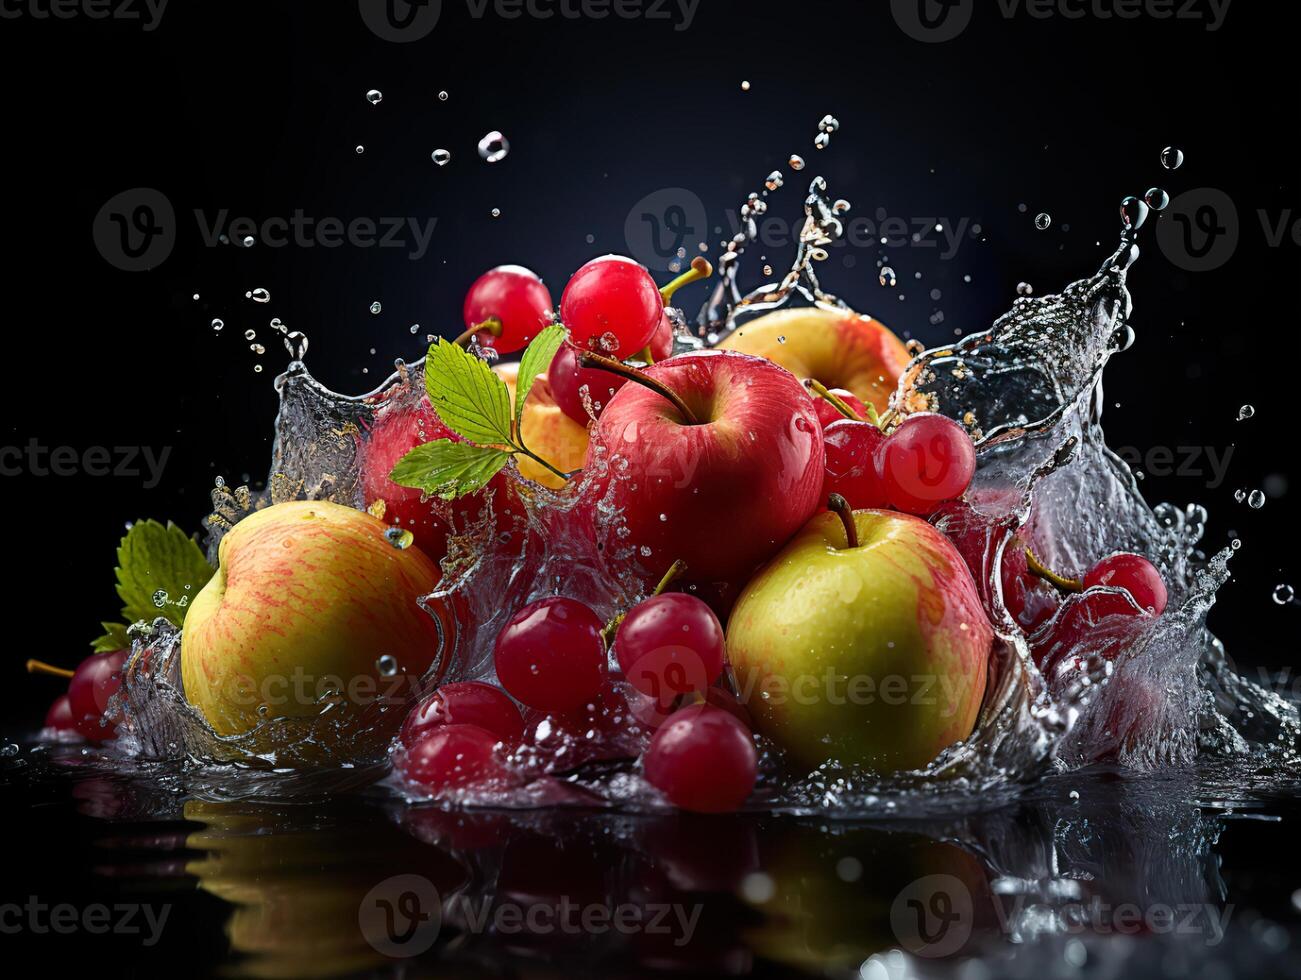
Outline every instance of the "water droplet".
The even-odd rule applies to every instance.
[[[375,301],[370,304],[369,310],[372,315],[379,315],[382,311],[382,305],[379,301]]]
[[[844,199],[837,199],[833,205],[833,211],[838,214],[842,214],[848,212],[852,206],[850,202]]]
[[[792,155],[788,161],[792,170],[797,171],[803,170],[805,166],[805,161],[800,155]]]
[[[1294,588],[1287,584],[1280,584],[1275,587],[1272,595],[1274,603],[1281,605],[1286,605],[1292,602],[1294,597]]]
[[[1130,232],[1135,232],[1141,228],[1147,219],[1150,209],[1146,202],[1136,197],[1130,196],[1123,200],[1120,209],[1123,228]]]
[[[1144,200],[1152,210],[1160,212],[1164,210],[1169,204],[1169,195],[1164,189],[1157,187],[1153,187],[1148,190],[1144,196]]]
[[[1169,170],[1176,170],[1184,163],[1184,154],[1182,150],[1172,146],[1169,146],[1162,150],[1160,159],[1163,166]]]
[[[438,100],[445,102],[449,99],[449,94],[446,90],[438,92]]]
[[[224,321],[219,318],[214,318],[211,323],[212,329],[216,332],[220,332],[224,327]]]
[[[1241,503],[1245,501],[1247,494],[1244,489],[1238,488],[1233,495],[1236,502]]]
[[[815,137],[814,144],[816,150],[822,150],[828,147],[830,143],[830,134],[826,132],[822,132]]]
[[[411,531],[398,527],[391,527],[385,531],[384,537],[392,546],[399,550],[404,550],[412,545],[414,539],[414,535]]]
[[[826,133],[831,133],[839,130],[839,121],[833,116],[827,113],[820,121],[818,125],[821,132]]]
[[[1248,499],[1248,505],[1253,509],[1262,509],[1266,502],[1266,497],[1262,490],[1257,489],[1250,492]]]
[[[355,152],[359,155],[364,154],[365,150],[364,145],[358,144],[355,148]]]
[[[243,246],[247,248],[253,247],[255,243],[255,239],[251,236],[246,236],[242,241]]]
[[[1080,798],[1080,793],[1076,790],[1072,790],[1069,794],[1069,798],[1073,801],[1078,801]]]
[[[1028,297],[1033,295],[1034,290],[1032,285],[1026,282],[1019,282],[1016,288],[1017,295],[1023,297]]]
[[[779,335],[777,338],[779,344],[785,344],[787,339],[784,335]]]
[[[263,304],[270,302],[271,296],[268,290],[264,288],[258,287],[251,291],[249,297],[255,302]]]
[[[294,360],[299,361],[303,359],[308,348],[308,339],[306,335],[299,331],[292,331],[285,336],[283,341],[286,348]]]
[[[1255,415],[1255,409],[1253,405],[1249,404],[1244,404],[1239,409],[1237,417],[1239,421],[1250,419]]]
[[[159,589],[155,592],[152,597],[153,604],[158,608],[162,608],[167,604],[169,597],[167,591]]]
[[[244,339],[248,341],[252,341],[256,339],[256,332],[252,329],[247,329],[244,334]]]
[[[369,103],[373,105],[376,105],[383,101],[383,96],[382,92],[376,89],[371,89],[366,94],[366,98]]]
[[[1035,227],[1039,230],[1046,230],[1051,226],[1052,218],[1048,213],[1042,212],[1035,217]]]
[[[747,80],[743,80],[741,83],[741,89],[746,92],[750,91],[751,87],[751,83]]]
[[[390,654],[384,654],[376,660],[376,667],[379,673],[385,677],[393,677],[398,671],[398,663],[395,657]]]
[[[478,142],[478,153],[487,163],[497,163],[506,157],[509,151],[509,142],[500,131],[491,131]]]
[[[440,148],[433,151],[432,155],[432,159],[435,164],[441,167],[447,165],[451,159],[451,154],[448,149]]]
[[[883,266],[880,271],[879,280],[881,286],[889,288],[894,288],[897,284],[897,279],[896,274],[892,267],[888,266]]]
[[[500,218],[502,211],[498,208],[493,208],[490,213],[492,218]]]
[[[784,178],[780,171],[775,170],[765,179],[765,185],[768,190],[775,191],[784,185]]]

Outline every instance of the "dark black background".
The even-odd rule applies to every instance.
[[[1242,217],[1237,254],[1216,272],[1186,273],[1161,254],[1152,235],[1132,278],[1138,343],[1108,370],[1106,424],[1112,446],[1235,448],[1228,478],[1148,475],[1149,500],[1200,501],[1212,511],[1208,547],[1221,548],[1235,530],[1245,543],[1211,623],[1240,662],[1281,666],[1293,658],[1298,610],[1273,604],[1272,587],[1296,576],[1293,495],[1282,492],[1257,513],[1232,499],[1235,488],[1301,483],[1293,449],[1291,368],[1299,246],[1268,247],[1257,212],[1276,222],[1297,204],[1294,15],[1288,5],[1234,2],[1218,32],[1202,20],[1004,17],[993,0],[978,0],[970,28],[949,44],[918,43],[899,28],[887,2],[701,2],[690,25],[655,19],[472,16],[463,0],[445,0],[439,25],[418,43],[390,44],[367,29],[353,0],[323,3],[258,0],[170,3],[155,31],[128,20],[40,19],[15,0],[0,25],[7,185],[4,228],[5,381],[3,391],[4,445],[173,447],[161,485],[145,490],[141,478],[4,476],[15,684],[24,654],[74,664],[115,607],[112,551],[126,521],[151,515],[198,530],[215,477],[264,479],[276,400],[271,381],[288,359],[267,323],[273,315],[310,335],[312,371],[335,388],[358,393],[379,384],[397,356],[419,357],[425,332],[457,333],[463,290],[481,270],[506,261],[533,266],[558,293],[570,271],[596,253],[627,250],[623,226],[635,202],[662,188],[685,187],[700,198],[714,227],[795,152],[862,216],[963,219],[984,229],[950,260],[919,246],[888,249],[900,288],[876,284],[878,248],[838,247],[822,272],[827,287],[928,344],[989,324],[1027,280],[1042,294],[1092,272],[1116,241],[1120,198],[1159,183],[1173,194],[1207,186],[1227,191]],[[438,218],[429,254],[415,262],[399,249],[206,246],[192,212],[274,218],[300,208],[313,217]],[[179,230],[175,250],[152,272],[119,272],[98,253],[90,232],[98,210],[116,193],[155,187],[174,204]],[[504,131],[513,148],[501,164],[482,163],[474,145],[491,128]],[[770,199],[773,219],[799,221],[803,178]],[[842,123],[830,150],[813,150],[817,119],[831,111]],[[24,680],[32,692],[14,722],[35,720],[54,692]],[[1188,154],[1182,170],[1163,171],[1158,153],[1172,143]],[[241,337],[252,327],[268,352],[258,359]],[[429,159],[436,146],[452,150],[453,162],[440,170]],[[266,307],[243,298],[255,286],[272,291]],[[1053,215],[1049,231],[1034,229],[1038,211]],[[1235,421],[1245,402],[1257,406],[1254,420]],[[717,256],[720,233],[698,234]]]

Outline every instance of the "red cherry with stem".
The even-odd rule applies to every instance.
[[[46,713],[43,728],[49,730],[57,732],[68,732],[77,730],[68,695],[64,694],[55,699]]]
[[[853,509],[886,509],[889,505],[886,483],[879,469],[881,447],[886,441],[886,436],[872,423],[852,421],[841,416],[839,420],[832,422],[824,428],[825,470],[822,499],[826,500],[833,494],[839,494],[847,500]]]
[[[632,259],[613,255],[593,260],[578,270],[566,286],[561,299],[561,317],[575,345],[620,360],[632,357],[646,347],[660,325],[664,312],[663,297],[647,270]]]
[[[739,809],[750,796],[757,774],[757,754],[749,731],[730,713],[708,705],[696,705],[679,710],[656,732],[643,758],[645,778],[679,808],[704,813],[724,813]]]
[[[1008,611],[1027,634],[1035,632],[1053,615],[1059,604],[1058,595],[1051,585],[1030,571],[1025,546],[1020,537],[1014,537],[1006,546],[1000,572],[1004,604]]]
[[[549,291],[536,274],[520,266],[504,264],[485,273],[471,285],[464,302],[463,313],[467,336],[472,333],[482,346],[491,346],[503,354],[523,349],[546,327],[553,322],[553,304]]]
[[[880,467],[887,486],[887,493],[893,508],[919,516],[930,516],[942,503],[960,497],[969,487],[975,471],[976,459],[974,445],[968,435],[957,422],[938,414],[920,413],[908,417],[889,436],[880,452]]]
[[[76,730],[90,742],[110,741],[116,737],[116,725],[104,717],[110,699],[121,687],[123,666],[129,654],[128,650],[92,655],[79,665],[70,681],[67,695]]]
[[[1099,561],[1084,576],[1083,585],[1086,590],[1096,587],[1124,588],[1131,595],[1139,607],[1159,616],[1165,611],[1169,595],[1160,574],[1149,560],[1140,555],[1129,553],[1117,553]],[[1102,594],[1091,597],[1100,615],[1123,614],[1138,615],[1137,611],[1120,596]]]
[[[647,599],[633,608],[618,627],[614,648],[621,668],[630,684],[639,691],[667,704],[679,695],[707,689],[722,672],[725,652],[723,628],[714,612],[701,599],[682,593],[667,593]]]
[[[498,677],[506,691],[525,705],[547,711],[572,711],[597,697],[606,679],[606,652],[602,632],[604,624],[590,608],[575,600],[563,597],[548,597],[525,606],[511,618],[497,636],[494,649],[494,660]]]
[[[396,759],[395,764],[403,778],[415,785],[431,791],[465,787],[491,782],[512,782],[512,774],[500,756],[498,746],[500,741],[496,735],[474,725],[456,724],[437,728],[420,738]]]
[[[581,352],[567,341],[555,355],[548,372],[548,378],[552,394],[556,403],[566,415],[584,426],[592,421],[583,398],[584,388],[594,414],[598,418],[614,393],[627,383],[627,379],[599,369],[582,367],[579,362]]]
[[[523,718],[516,704],[499,688],[483,682],[446,683],[419,702],[406,718],[400,733],[400,741],[409,748],[432,731],[442,727],[465,724],[476,726],[492,734],[506,744],[515,744],[523,737],[524,723]]]
[[[834,423],[848,419],[838,408],[825,398],[814,396],[815,410],[824,429]],[[856,413],[858,417],[857,421],[866,421],[869,417],[869,413],[864,403],[851,392],[845,389],[830,389],[830,393],[835,396]]]

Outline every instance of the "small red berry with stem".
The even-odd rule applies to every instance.
[[[486,272],[474,282],[467,293],[463,308],[465,331],[456,341],[464,347],[472,338],[482,346],[490,346],[502,353],[509,353],[523,349],[553,321],[553,305],[550,293],[537,275],[523,266],[505,265]]]

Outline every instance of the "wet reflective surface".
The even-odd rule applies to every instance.
[[[100,770],[73,748],[6,756],[0,798],[11,848],[0,892],[2,947],[104,975],[173,973],[178,962],[198,973],[245,976],[496,975],[599,971],[602,975],[957,976],[1293,975],[1300,972],[1301,870],[1291,836],[1301,808],[1274,774],[1203,770],[1140,780],[1101,770],[1052,779],[984,812],[867,822],[753,815],[720,818],[558,810],[459,813],[403,806],[376,789],[287,804],[199,800],[179,790],[163,773],[134,778]]]

